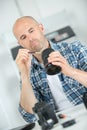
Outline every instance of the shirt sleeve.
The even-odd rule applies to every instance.
[[[35,114],[32,114],[25,111],[20,104],[19,105],[18,109],[23,118],[26,122],[31,123],[35,122],[37,120],[35,116]],[[22,89],[22,82],[20,78],[20,89]]]
[[[37,120],[34,114],[31,114],[27,112],[22,108],[20,104],[19,105],[19,111],[21,114],[23,118],[26,122],[31,123],[35,122]]]
[[[78,69],[82,70],[87,71],[87,46],[86,46],[82,44],[80,43],[82,42],[76,41],[78,42],[75,42],[72,44],[72,48],[75,55],[77,59]]]

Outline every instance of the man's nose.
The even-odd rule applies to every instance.
[[[30,40],[31,42],[32,38],[32,37],[28,32],[27,36],[28,40]]]

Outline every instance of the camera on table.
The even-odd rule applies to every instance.
[[[34,112],[38,118],[38,122],[39,124],[42,128],[42,130],[48,130],[52,128],[53,128],[54,124],[58,123],[58,120],[52,106],[48,103],[43,102],[40,102],[36,103],[33,109]]]

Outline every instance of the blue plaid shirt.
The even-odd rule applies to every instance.
[[[43,65],[41,64],[33,57],[32,59],[31,74],[31,82],[35,95],[39,102],[40,101],[44,101],[51,104],[55,111],[56,107],[55,102],[53,97],[51,91],[47,82],[47,79],[45,69]],[[63,42],[58,43],[54,43],[50,42],[51,48],[58,51],[65,57],[69,64],[75,68],[85,71],[87,71],[87,48],[78,41],[71,43],[61,43]],[[83,102],[82,98],[83,94],[83,93],[87,91],[87,88],[85,87],[77,81],[69,77],[64,75],[64,74],[60,72],[58,75],[59,78],[62,84],[63,89],[67,97],[72,104],[77,105]],[[19,105],[19,110],[25,120],[30,123],[35,121],[36,119],[36,117],[34,115],[27,112]]]

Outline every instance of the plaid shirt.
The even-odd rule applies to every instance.
[[[50,42],[51,48],[58,51],[65,57],[69,64],[75,68],[85,71],[87,71],[87,48],[78,41],[71,43],[61,43],[63,42],[58,43],[54,43]],[[55,111],[56,107],[54,99],[52,95],[51,91],[47,82],[47,79],[45,69],[43,65],[41,64],[33,57],[32,59],[31,74],[31,82],[35,95],[39,102],[40,101],[44,101],[51,104],[54,108]],[[87,91],[86,87],[85,87],[77,81],[71,78],[66,76],[62,73],[60,72],[58,75],[60,80],[62,84],[63,89],[67,97],[72,104],[77,105],[83,102],[82,98],[83,94],[83,93]],[[25,120],[30,123],[35,121],[36,119],[34,115],[34,114],[27,113],[19,104],[19,110]]]

